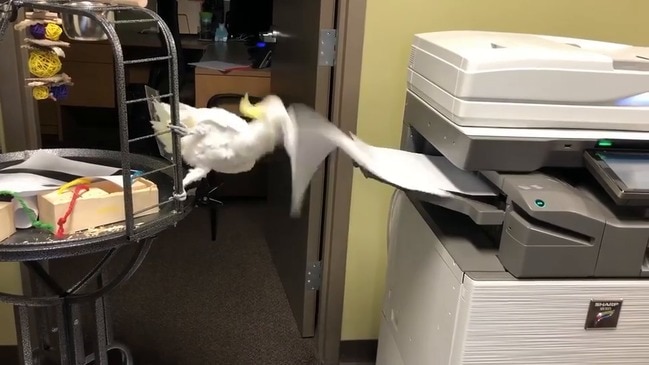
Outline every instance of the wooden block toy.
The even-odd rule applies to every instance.
[[[12,202],[0,202],[0,242],[13,235],[16,231],[14,221],[14,210]]]
[[[74,194],[74,188],[61,193],[57,191],[39,195],[38,204],[41,221],[57,225],[60,218],[65,217],[69,209],[70,213],[62,227],[66,235],[80,231],[119,222],[125,220],[124,195],[123,188],[109,181],[98,181],[88,185],[88,189],[78,196],[71,211],[70,208]],[[133,210],[136,218],[158,212],[159,194],[157,187],[154,183],[143,178],[138,178],[132,183],[133,201]]]

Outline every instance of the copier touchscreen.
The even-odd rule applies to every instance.
[[[649,200],[649,153],[638,152],[608,151],[588,151],[586,154],[586,164],[589,170],[611,196],[619,203],[628,204],[630,199],[636,199],[645,200],[644,204],[649,204],[646,200]]]
[[[611,174],[627,187],[627,190],[649,190],[649,154],[631,153],[619,153],[603,152],[598,154],[603,162],[608,166]]]

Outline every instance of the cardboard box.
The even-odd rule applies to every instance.
[[[0,242],[11,236],[16,232],[14,221],[14,208],[12,202],[0,202]]]
[[[72,212],[63,227],[65,234],[69,234],[80,231],[114,223],[125,220],[124,199],[124,193],[122,187],[109,181],[100,181],[90,184],[90,189],[82,194],[77,200]],[[61,193],[55,191],[40,195],[38,198],[39,220],[56,226],[59,218],[63,217],[69,208],[74,191],[73,187],[68,191]],[[138,178],[132,183],[133,209],[136,217],[140,217],[158,212],[159,194],[157,187],[154,183],[143,178]]]

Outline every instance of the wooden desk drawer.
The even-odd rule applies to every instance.
[[[209,100],[212,96],[219,94],[226,94],[230,93],[241,94],[248,94],[252,96],[263,97],[271,93],[271,78],[268,76],[255,76],[233,75],[229,74],[225,75],[212,75],[200,74],[197,71],[195,80],[196,102],[196,107],[206,107]]]

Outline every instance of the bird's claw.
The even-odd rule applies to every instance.
[[[169,129],[173,132],[182,136],[184,136],[192,134],[192,132],[185,124],[181,123],[178,124],[180,125],[169,125]]]
[[[187,198],[187,193],[185,189],[183,189],[183,191],[179,194],[173,194],[173,199],[180,201],[185,201]]]

